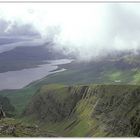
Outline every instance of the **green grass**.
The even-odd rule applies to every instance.
[[[140,71],[137,71],[135,75],[134,76],[133,83],[137,83],[136,84],[140,83]]]
[[[18,114],[22,113],[25,107],[31,98],[37,91],[42,85],[51,84],[62,84],[69,85],[80,84],[78,85],[85,84],[95,83],[99,84],[103,83],[110,84],[136,84],[140,83],[140,73],[137,71],[139,71],[138,69],[135,71],[128,71],[130,70],[122,71],[116,71],[118,70],[110,71],[106,71],[101,73],[100,76],[94,77],[94,75],[92,71],[85,73],[87,72],[82,72],[82,73],[77,70],[73,71],[67,70],[67,71],[54,74],[48,76],[40,81],[33,82],[33,83],[26,87],[22,89],[18,90],[12,90],[4,91],[0,91],[0,94],[7,97],[11,100],[11,102],[15,107],[17,111],[17,115]],[[113,82],[116,80],[120,80],[120,82],[118,83]],[[63,91],[62,93],[64,93]]]
[[[105,129],[108,125],[107,121],[111,121],[112,116],[116,121],[120,119],[119,116],[123,118],[126,113],[125,119],[130,119],[135,113],[139,109],[140,105],[136,104],[139,99],[139,94],[135,93],[139,91],[140,87],[137,85],[104,85],[92,84],[88,86],[88,91],[84,93],[80,92],[83,86],[73,86],[71,91],[67,85],[52,84],[50,85],[46,85],[42,86],[36,95],[32,100],[32,103],[42,103],[42,109],[41,113],[44,117],[43,111],[47,110],[50,100],[46,99],[48,94],[53,94],[53,100],[51,100],[51,106],[53,110],[53,114],[47,114],[46,119],[47,117],[51,118],[55,115],[59,115],[56,109],[59,103],[63,103],[60,105],[64,105],[65,102],[65,106],[60,106],[60,111],[66,111],[70,106],[75,98],[80,94],[84,95],[77,102],[74,108],[74,114],[64,118],[60,118],[63,120],[55,121],[47,121],[47,119],[40,120],[35,117],[36,113],[30,116],[26,115],[27,116],[19,119],[11,120],[6,120],[6,124],[14,125],[14,123],[20,122],[24,124],[18,127],[18,131],[15,132],[19,136],[35,136],[33,131],[28,132],[26,127],[31,126],[38,125],[40,129],[36,135],[36,136],[41,135],[50,134],[54,136],[73,137],[92,137],[90,136],[97,137],[104,137],[108,135],[111,136],[116,136],[113,129],[111,132]],[[128,133],[123,134],[128,136],[133,135]],[[74,94],[75,95],[71,98],[70,94]],[[33,93],[33,90],[28,87]],[[119,102],[121,98],[122,102]],[[99,113],[97,109],[101,111]],[[119,132],[118,136],[121,135]]]
[[[33,95],[34,95],[37,90],[37,88],[35,87],[27,87],[29,88],[24,88],[20,90],[9,90],[1,91],[0,94],[3,96],[5,96],[9,98],[11,102],[12,106],[13,104],[16,110],[16,114],[19,115],[21,114],[30,100]]]
[[[93,64],[91,63],[82,65],[77,63],[73,66],[73,62],[72,64],[69,64],[68,68],[65,66],[68,70],[50,75],[46,77],[41,80],[36,81],[30,84],[26,87],[22,89],[18,90],[12,90],[0,91],[0,94],[9,98],[16,109],[18,114],[22,113],[33,94],[34,95],[37,91],[39,89],[44,85],[53,84],[76,85],[75,84],[79,85],[84,84],[82,85],[94,83],[95,84],[120,84],[118,85],[125,84],[139,84],[140,82],[140,72],[139,74],[140,69],[138,68],[121,69],[116,66],[113,65],[113,62],[101,65],[100,66],[100,61],[99,63],[99,67],[96,63],[95,67],[93,62]]]
[[[40,89],[42,94],[47,94],[45,93],[50,91],[52,94],[55,94],[55,96],[56,99],[61,102],[62,101],[69,95],[65,94],[67,93],[67,87],[65,85],[57,84],[53,84],[49,85],[45,85],[40,88],[42,89]],[[57,92],[58,89],[59,92]],[[56,94],[54,93],[58,93]]]
[[[139,89],[139,86],[135,85],[132,86],[128,85],[90,85],[90,88],[92,92],[94,89],[98,89],[98,94],[104,94],[104,96],[102,98],[100,95],[96,96],[90,96],[90,92],[88,93],[87,94],[85,98],[80,100],[76,106],[76,112],[75,110],[76,117],[70,120],[66,121],[64,121],[61,125],[59,124],[60,127],[56,127],[58,128],[54,131],[57,133],[61,132],[61,135],[68,137],[84,137],[86,136],[103,137],[107,136],[110,132],[106,130],[106,132],[104,129],[108,123],[106,125],[104,121],[108,121],[106,119],[110,120],[109,119],[111,118],[106,118],[107,113],[105,111],[102,113],[97,115],[96,112],[96,110],[94,110],[94,106],[96,107],[97,103],[98,104],[103,108],[102,111],[108,107],[110,108],[108,109],[115,108],[111,111],[110,111],[112,116],[115,116],[116,120],[119,115],[123,117],[127,110],[125,110],[124,106],[126,105],[128,110],[130,109],[132,104],[132,107],[135,103],[135,98],[131,97],[132,96],[131,93],[136,90]],[[115,105],[118,101],[120,98],[124,98],[125,100],[128,100],[129,105],[127,105],[125,101],[125,103],[126,104],[120,103],[121,104],[120,107]],[[139,105],[134,108],[134,109],[130,111],[126,119],[130,118],[134,115],[135,111],[139,108]],[[113,132],[111,132],[110,136],[113,136],[118,135]],[[129,134],[124,134],[131,137],[132,135],[130,132]],[[125,94],[129,94],[128,98],[125,98]],[[112,97],[113,99],[114,97],[114,102],[113,100],[111,104]],[[93,113],[95,113],[95,115],[93,118]],[[123,106],[123,107],[121,110],[120,108]],[[75,123],[74,122],[73,124],[74,120],[76,120]],[[61,131],[57,131],[60,129],[61,129]],[[118,107],[116,110],[115,107]],[[63,129],[66,128],[68,129]],[[130,95],[130,99],[129,97]]]

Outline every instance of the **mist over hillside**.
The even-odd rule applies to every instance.
[[[57,45],[52,46],[57,50],[59,50],[65,54],[73,54],[79,60],[84,60],[88,61],[96,59],[96,57],[107,55],[110,53],[118,51],[131,51],[135,54],[140,49],[139,30],[139,18],[140,16],[139,11],[140,5],[139,3],[135,4],[112,4],[114,3],[107,4],[103,3],[103,4],[96,3],[92,4],[78,4],[80,5],[73,4],[69,4],[55,5],[49,4],[45,5],[39,4],[39,7],[35,4],[31,5],[25,4],[21,5],[17,3],[16,5],[18,8],[19,12],[17,13],[13,6],[6,5],[4,4],[0,6],[0,23],[1,27],[0,32],[0,36],[21,36],[27,38],[38,39],[38,41],[50,40]]]
[[[140,3],[65,3],[56,3],[13,3],[12,4],[4,3],[0,3],[0,137],[140,137],[140,36]]]

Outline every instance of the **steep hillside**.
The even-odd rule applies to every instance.
[[[0,91],[0,95],[4,96],[9,98],[16,109],[18,114],[20,114],[23,110],[31,98],[37,91],[43,85],[52,84],[56,84],[75,85],[73,84],[79,85],[83,84],[84,85],[93,83],[98,84],[108,84],[113,85],[111,84],[120,85],[135,85],[140,84],[140,55],[133,55],[126,53],[127,54],[123,54],[115,56],[107,57],[103,59],[99,59],[95,61],[87,62],[82,62],[74,61],[70,64],[62,65],[59,67],[64,68],[68,70],[61,72],[49,75],[50,76],[45,77],[42,79],[34,82],[22,89],[18,90],[10,90]],[[8,68],[11,65],[7,65]],[[34,65],[29,65],[30,67]],[[37,50],[34,51],[37,52]],[[42,56],[43,57],[46,55]]]
[[[139,121],[140,117],[140,86],[120,85],[100,85],[74,86],[52,85],[42,87],[34,96],[26,108],[25,112],[23,114],[28,118],[30,118],[35,121],[39,122],[42,128],[46,128],[47,130],[52,131],[56,134],[60,136],[87,137],[101,137],[105,136],[105,137],[109,136],[114,137],[125,136],[140,136],[139,129],[140,131],[140,125]]]
[[[76,84],[88,84],[92,83],[101,84],[120,84],[118,85],[125,84],[139,84],[140,82],[140,55],[136,55],[124,54],[126,55],[118,56],[119,57],[115,56],[107,57],[99,59],[96,59],[92,61],[87,62],[75,61],[73,63],[64,65],[62,67],[68,70],[66,71],[50,75],[42,80],[39,84],[38,82],[36,83],[41,85],[43,84],[58,83],[69,84],[67,85]]]

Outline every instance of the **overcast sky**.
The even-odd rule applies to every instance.
[[[11,4],[0,4],[0,20],[6,21],[6,26],[1,26],[0,31],[3,30],[2,33],[8,33],[12,32],[18,28],[18,33],[23,32],[23,28],[26,35],[25,29],[28,34],[32,35],[36,33],[39,33],[43,39],[50,38],[57,44],[55,49],[61,49],[66,51],[66,53],[72,52],[76,53],[77,57],[81,59],[92,59],[107,52],[114,50],[131,50],[135,51],[140,48],[140,3],[133,4],[131,3],[127,4],[95,3],[91,4],[69,3],[70,4],[63,3],[41,4],[37,3],[25,4]],[[33,34],[30,33],[33,32]]]

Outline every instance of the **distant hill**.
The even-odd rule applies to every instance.
[[[8,36],[4,37],[3,36],[1,37],[0,35],[0,45],[3,45],[17,42],[24,41],[27,39],[17,38],[16,38],[12,37],[14,38],[10,37],[6,37]]]
[[[109,56],[91,61],[87,62],[88,61],[75,61],[72,63],[64,65],[61,66],[66,69],[68,70],[63,72],[51,75],[45,78],[37,84],[42,84],[57,83],[61,83],[70,85],[77,84],[88,84],[92,83],[101,84],[139,84],[140,82],[140,56],[138,53],[137,55],[133,54],[121,54],[123,55],[115,56]]]
[[[37,46],[23,46],[17,47],[11,50],[1,53],[0,54],[0,72],[4,72],[9,71],[18,70],[26,68],[30,68],[35,67],[38,65],[46,63],[42,61],[47,60],[51,60],[64,58],[67,56],[65,56],[61,53],[52,49],[52,43],[45,43],[45,44]]]

